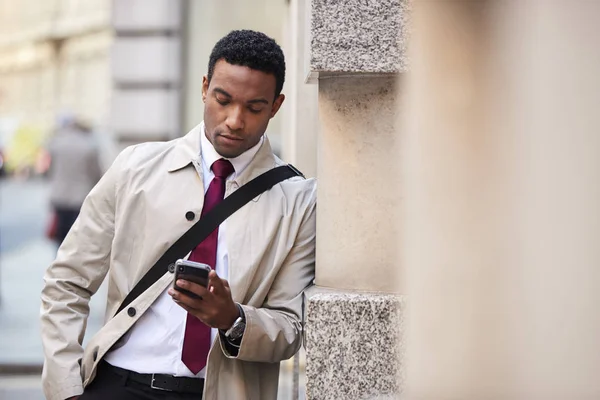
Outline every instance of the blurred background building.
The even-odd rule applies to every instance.
[[[248,3],[235,0],[218,1],[160,0],[145,1],[77,0],[49,0],[44,2],[4,0],[0,4],[0,143],[8,169],[14,171],[34,164],[31,146],[36,146],[51,134],[58,115],[65,113],[73,114],[91,124],[99,134],[108,153],[107,163],[123,146],[149,140],[168,140],[182,135],[202,120],[201,81],[207,69],[208,57],[214,43],[230,30],[244,28],[260,30],[275,38],[287,50],[291,44],[291,23],[288,18],[289,0],[263,1]],[[281,130],[284,116],[279,116],[271,124],[268,132],[277,152],[282,150]],[[36,138],[23,149],[14,136],[21,130],[35,131]],[[293,59],[288,58],[289,69],[293,72]]]
[[[105,126],[108,120],[111,102],[111,77],[110,56],[113,40],[110,0],[75,1],[51,0],[45,2],[3,0],[0,4],[0,146],[8,171],[34,167],[38,148],[53,129],[58,113],[67,112],[73,113],[99,127]]]

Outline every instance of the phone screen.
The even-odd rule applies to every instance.
[[[210,268],[206,265],[203,265],[203,267],[198,267],[190,265],[182,264],[177,264],[175,270],[174,288],[179,291],[191,297],[196,298],[201,298],[197,295],[187,290],[180,288],[175,284],[178,279],[182,279],[188,281],[193,282],[204,287],[208,287],[208,276]]]

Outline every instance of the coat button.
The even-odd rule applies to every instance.
[[[127,311],[127,313],[130,317],[134,317],[136,315],[136,311],[135,308],[131,307],[129,307]]]
[[[195,216],[195,213],[190,211],[188,211],[185,215],[186,219],[189,221],[190,221],[194,220]]]

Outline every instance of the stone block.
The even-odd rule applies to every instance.
[[[116,82],[152,83],[161,82],[170,83],[179,81],[181,53],[179,39],[171,37],[140,37],[130,38],[116,38],[112,51],[112,69],[113,77]]]
[[[405,301],[402,296],[390,294],[342,291],[313,287],[306,292],[305,327],[306,371],[306,392],[308,400],[373,399],[396,398],[400,395],[403,379],[403,363],[404,343],[403,338]]]
[[[112,20],[113,26],[119,32],[127,31],[170,30],[178,30],[181,24],[181,0],[113,0]]]
[[[310,9],[310,45],[309,68],[310,78],[324,74],[349,73],[391,73],[404,72],[407,68],[406,48],[408,28],[409,0],[313,0]]]

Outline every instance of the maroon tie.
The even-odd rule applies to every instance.
[[[204,368],[206,364],[211,342],[211,328],[192,315],[188,313],[186,323],[185,333],[182,352],[182,361],[192,373],[196,374]],[[202,217],[224,198],[226,178],[235,171],[232,165],[228,160],[223,159],[219,159],[212,164],[211,169],[215,176],[211,182],[205,196],[204,204],[202,212]],[[189,260],[204,263],[209,265],[214,269],[216,264],[218,233],[218,227],[192,251]]]

